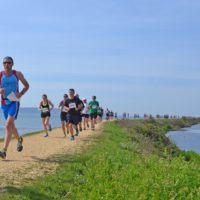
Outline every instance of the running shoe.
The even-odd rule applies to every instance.
[[[6,151],[4,149],[0,151],[0,158],[2,159],[6,159]]]
[[[71,141],[75,140],[75,138],[76,137],[72,136],[70,138]]]
[[[48,137],[48,136],[47,132],[44,136],[44,137]]]
[[[21,138],[20,136],[17,143],[17,151],[20,152],[23,150],[23,144],[22,146],[23,140],[22,136]]]
[[[79,134],[78,128],[77,130],[76,128],[76,132],[75,136],[78,136]]]
[[[48,127],[50,132],[51,130],[52,132],[52,128],[50,123]]]

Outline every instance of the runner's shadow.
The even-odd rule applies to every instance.
[[[60,158],[55,156],[51,158],[45,158],[45,159],[37,157],[38,156],[30,156],[30,158],[31,158],[35,161],[39,162],[50,163],[61,164],[72,163],[76,163],[76,161],[72,158],[68,157],[70,158]]]
[[[10,163],[14,162],[12,163],[19,162],[31,162],[31,160],[19,160],[9,159],[5,159],[7,160],[2,160],[2,162],[6,162]]]
[[[5,191],[10,194],[13,195],[17,195],[21,194],[27,198],[31,200],[36,200],[36,199],[40,200],[44,200],[51,199],[51,197],[39,192],[40,191],[38,191],[34,189],[28,188],[30,187],[19,188],[8,186],[9,187],[5,187]]]
[[[85,142],[97,142],[102,140],[98,138],[97,138],[82,138],[81,140]]]
[[[53,138],[60,139],[66,139],[67,141],[67,137],[63,137],[65,136],[61,137],[63,136],[57,137],[59,136]]]

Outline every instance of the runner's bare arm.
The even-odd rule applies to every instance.
[[[49,99],[48,102],[50,104],[51,108],[51,111],[54,107],[54,105],[53,104]]]
[[[81,104],[83,103],[79,104],[76,110],[78,111],[82,109],[83,108],[83,104]]]
[[[3,87],[2,89],[0,86],[0,94],[3,95],[4,95],[5,91]]]
[[[58,108],[61,108],[63,104],[63,102],[62,100],[59,104]]]
[[[41,111],[42,105],[42,100],[39,105],[38,110]]]
[[[19,98],[27,92],[29,88],[29,84],[27,80],[25,79],[23,74],[22,73],[18,71],[17,74],[18,79],[20,80],[24,87],[21,91],[22,92],[19,92],[15,95]]]

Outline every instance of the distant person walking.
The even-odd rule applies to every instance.
[[[5,57],[3,60],[4,71],[0,71],[0,86],[1,102],[1,106],[4,116],[6,120],[5,127],[5,135],[4,146],[2,150],[0,152],[0,158],[5,159],[7,151],[12,135],[13,134],[17,140],[18,141],[17,146],[17,151],[19,152],[23,150],[23,138],[19,136],[18,130],[17,129],[15,125],[15,121],[17,118],[18,113],[20,104],[19,99],[26,93],[29,88],[29,84],[21,72],[12,69],[14,64],[12,57]],[[21,82],[24,87],[19,93],[19,81]]]
[[[67,134],[69,133],[69,129],[67,119],[67,110],[65,106],[65,102],[68,98],[68,95],[66,94],[64,94],[63,99],[59,104],[59,106],[58,106],[61,110],[60,117],[61,121],[61,125],[63,132],[64,136],[66,136],[66,128],[67,130]]]
[[[95,130],[95,126],[98,112],[99,107],[99,103],[96,99],[96,96],[92,96],[92,101],[89,102],[89,110],[91,122],[91,129],[94,130]]]
[[[99,107],[97,113],[98,117],[98,121],[101,122],[102,122],[102,120],[104,112],[103,108]]]
[[[110,112],[108,108],[107,108],[105,112],[106,116],[106,120],[109,120],[110,114]]]
[[[53,103],[48,99],[46,94],[43,94],[42,96],[42,100],[39,105],[39,109],[41,112],[41,116],[42,122],[45,132],[45,133],[44,137],[48,137],[48,130],[51,131],[51,126],[49,122],[50,120],[51,115],[50,113],[51,111],[54,107]]]
[[[114,114],[113,110],[112,112],[111,110],[109,116],[110,114],[110,120],[113,120]]]

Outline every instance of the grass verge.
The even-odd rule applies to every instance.
[[[167,139],[164,135],[166,131],[192,125],[198,121],[187,119],[180,119],[178,120],[137,120],[109,122],[105,124],[103,132],[94,145],[80,154],[74,155],[66,155],[59,158],[60,166],[55,173],[41,178],[30,185],[20,188],[10,187],[4,188],[7,192],[2,194],[0,199],[18,199],[22,200],[35,199],[43,200],[52,199],[60,199],[89,200],[104,199],[108,200],[113,199],[119,200],[148,199],[200,199],[200,156],[192,152],[182,152]]]

